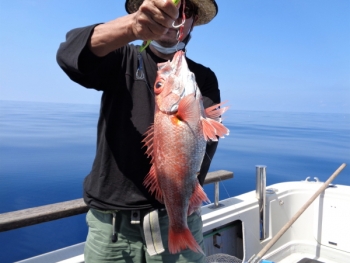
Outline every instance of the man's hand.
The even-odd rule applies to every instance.
[[[177,8],[171,0],[145,0],[142,4],[139,9],[134,15],[134,23],[132,29],[136,39],[146,40],[153,39],[157,39],[161,36],[167,33],[168,29],[172,27],[173,22],[178,18],[179,12]]]

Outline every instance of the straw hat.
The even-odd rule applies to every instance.
[[[185,1],[190,1],[198,7],[198,19],[195,24],[195,26],[206,24],[208,23],[217,15],[218,11],[218,7],[215,1],[216,0],[187,0]],[[128,13],[133,13],[137,11],[141,4],[142,4],[143,0],[126,0],[125,4],[125,8]]]

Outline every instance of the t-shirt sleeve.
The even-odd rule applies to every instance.
[[[205,74],[205,78],[203,82],[203,85],[201,85],[201,91],[203,98],[203,102],[204,108],[206,108],[212,106],[221,102],[220,95],[220,91],[218,87],[218,82],[216,76],[214,72],[208,68],[206,68],[207,72]]]
[[[56,57],[58,64],[71,80],[87,88],[93,88],[97,90],[102,90],[111,85],[107,85],[106,81],[110,82],[113,75],[112,72],[116,72],[120,66],[116,63],[118,54],[117,52],[112,52],[104,57],[99,57],[93,54],[88,47],[88,42],[94,29],[97,24],[89,26],[75,29],[68,32],[66,36],[66,41],[60,44]]]

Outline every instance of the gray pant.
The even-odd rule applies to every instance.
[[[170,254],[168,250],[168,216],[165,210],[159,212],[159,221],[162,240],[165,251],[158,255],[150,256],[147,252],[142,222],[139,224],[131,224],[131,211],[120,211],[116,212],[116,231],[118,235],[118,242],[112,243],[112,214],[99,211],[91,208],[86,218],[89,229],[84,254],[86,263],[124,262],[129,263],[134,263],[167,262],[165,263],[179,262],[183,263],[192,262],[196,263],[205,261],[205,256],[200,253],[196,253],[188,249],[184,250],[177,254]],[[203,250],[204,248],[202,229],[202,222],[201,218],[197,213],[193,213],[188,219],[188,225],[194,237]],[[141,221],[144,215],[141,212]]]

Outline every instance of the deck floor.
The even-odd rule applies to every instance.
[[[313,260],[312,255],[307,255],[304,253],[294,253],[292,254],[277,263],[340,263],[338,262],[330,261],[327,259],[320,258],[316,259],[314,259]]]

